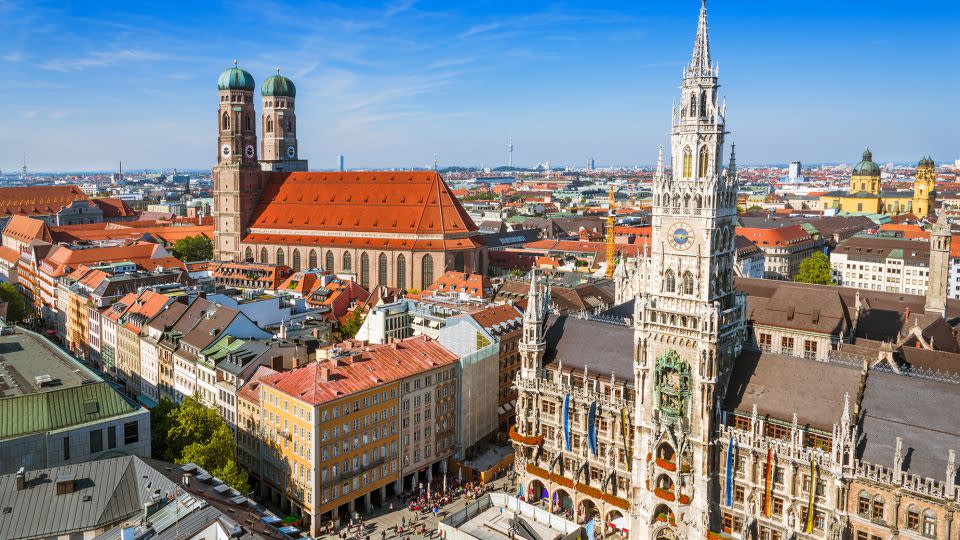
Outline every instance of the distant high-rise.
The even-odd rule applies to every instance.
[[[588,159],[587,168],[590,172],[595,170],[595,159],[593,158]]]
[[[513,148],[512,138],[510,138],[508,145],[508,167],[512,168],[513,166],[513,160],[512,158],[513,152],[514,146]]]
[[[344,172],[345,168],[344,167],[344,156],[345,155],[342,154],[338,155],[338,169],[340,172]]]
[[[802,165],[800,161],[795,161],[790,163],[789,167],[788,178],[791,180],[798,180],[801,176]]]

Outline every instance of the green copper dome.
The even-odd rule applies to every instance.
[[[872,159],[872,154],[868,147],[863,154],[863,160],[854,167],[853,172],[853,176],[880,176],[881,173],[880,168]]]
[[[930,157],[928,156],[921,159],[918,165],[919,168],[927,167],[931,168],[935,168],[935,164],[934,160]]]
[[[250,73],[238,67],[236,60],[233,67],[229,68],[222,72],[218,80],[218,86],[219,90],[236,90],[253,91],[255,87],[255,83],[254,79]]]
[[[261,94],[265,97],[296,97],[296,88],[293,82],[289,79],[279,74],[279,68],[276,74],[266,79],[261,88]]]

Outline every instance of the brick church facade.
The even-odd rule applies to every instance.
[[[477,228],[438,173],[431,171],[307,172],[307,162],[299,158],[295,109],[296,90],[292,81],[276,73],[261,86],[261,141],[258,148],[257,121],[254,105],[254,78],[236,65],[223,72],[219,78],[218,162],[214,169],[214,253],[215,259],[290,266],[295,270],[316,268],[339,274],[350,274],[366,289],[379,285],[422,290],[447,270],[483,273],[486,268],[486,255]]]

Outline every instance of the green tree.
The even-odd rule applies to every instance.
[[[341,326],[339,330],[342,338],[347,339],[353,338],[357,333],[362,325],[364,318],[360,308],[354,310],[354,311],[350,316]]]
[[[6,312],[5,321],[9,324],[16,324],[21,322],[29,316],[29,310],[25,299],[14,286],[8,283],[0,283],[0,301],[6,302]]]
[[[818,251],[802,261],[798,273],[794,276],[794,281],[798,282],[807,283],[829,285],[836,285],[831,276],[831,269],[829,260],[824,253]]]
[[[198,235],[183,238],[174,242],[172,249],[172,254],[179,259],[185,261],[196,261],[209,260],[213,258],[213,245],[211,239],[203,235]]]
[[[195,398],[185,398],[178,406],[167,400],[163,400],[151,411],[152,433],[152,454],[161,459],[177,463],[195,463],[238,491],[242,493],[249,491],[248,474],[236,464],[236,446],[233,432],[215,409],[206,407]]]

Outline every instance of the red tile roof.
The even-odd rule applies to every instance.
[[[48,215],[57,213],[64,207],[77,200],[88,200],[87,196],[77,185],[59,185],[55,186],[6,187],[0,188],[0,215],[22,214],[27,215]]]
[[[119,198],[95,198],[90,200],[100,208],[103,213],[103,219],[108,220],[122,218],[126,218],[136,216],[136,213],[126,202]]]
[[[772,246],[793,244],[808,241],[814,239],[799,225],[794,225],[790,226],[771,228],[747,227],[738,227],[735,232],[760,246]]]
[[[416,171],[394,172],[377,172],[321,173],[315,172],[279,173],[270,176],[250,225],[252,229],[321,230],[355,232],[400,233],[416,234],[463,233],[477,230],[476,226],[439,175],[431,171]]]
[[[31,218],[23,215],[14,215],[9,220],[3,230],[3,234],[24,243],[28,243],[34,240],[40,240],[48,242],[53,242],[53,238],[51,230],[43,220]]]
[[[262,383],[299,400],[315,405],[332,401],[388,383],[395,382],[407,377],[443,366],[453,364],[458,360],[457,356],[438,343],[424,336],[420,336],[389,344],[379,345],[361,345],[346,349],[343,356],[330,360],[320,360],[288,372],[264,377]]]
[[[64,275],[84,264],[90,266],[107,263],[129,261],[147,270],[153,270],[159,267],[178,268],[185,269],[183,262],[167,254],[159,245],[148,242],[138,242],[133,244],[116,246],[97,247],[82,249],[74,249],[61,245],[55,246],[42,262],[41,267],[43,271],[53,277],[59,277]]]
[[[247,244],[271,244],[290,245],[308,247],[320,246],[329,247],[346,247],[374,249],[390,249],[420,251],[453,251],[474,249],[482,245],[479,238],[475,237],[435,240],[390,239],[378,238],[336,237],[287,234],[282,235],[253,233],[246,236],[242,241]]]
[[[461,272],[447,271],[442,275],[427,288],[425,292],[464,293],[480,299],[492,296],[492,286],[489,277],[479,274],[473,274]]]

